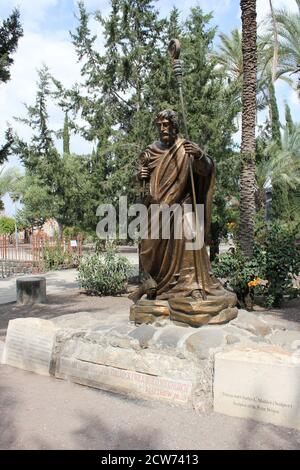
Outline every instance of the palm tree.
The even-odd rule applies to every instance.
[[[256,0],[241,0],[240,2],[242,17],[242,42],[243,64],[242,116],[241,157],[242,163],[242,167],[240,183],[240,196],[241,200],[240,209],[240,227],[239,240],[242,251],[248,257],[252,257],[254,244],[254,225],[255,203],[255,152],[256,148],[255,135],[256,113],[256,92],[257,70],[257,37],[256,14]]]
[[[264,157],[257,166],[257,182],[260,187],[262,187],[268,178],[272,178],[272,184],[287,189],[296,190],[300,185],[300,123],[294,124],[292,131],[288,126],[285,126],[281,141],[281,146],[278,146],[276,142],[271,142],[266,148],[264,152]]]
[[[274,141],[269,144],[264,151],[264,156],[256,167],[256,179],[261,202],[265,199],[265,186],[267,181],[270,181],[274,189],[278,191],[287,198],[284,203],[285,217],[288,213],[292,218],[295,213],[299,213],[300,205],[300,124],[293,124],[292,128],[287,122],[282,136],[280,146]]]
[[[299,71],[300,57],[300,0],[295,0],[298,8],[298,12],[291,12],[286,8],[275,10],[274,15],[278,27],[279,43],[278,65],[277,76],[283,78],[288,78],[285,74],[291,74],[296,71]],[[298,90],[299,88],[299,82],[298,84]]]
[[[234,80],[237,82],[238,86],[237,91],[239,95],[238,99],[241,99],[242,90],[243,72],[242,38],[242,32],[238,29],[233,29],[229,36],[221,32],[220,37],[221,43],[218,50],[213,55],[217,62],[222,68],[229,81]],[[268,105],[269,99],[268,86],[270,74],[270,64],[273,54],[272,37],[271,33],[260,35],[257,39],[257,110],[262,110]]]
[[[0,210],[4,210],[4,206],[3,203],[1,199],[5,194],[14,190],[18,181],[20,177],[20,173],[18,169],[19,168],[13,167],[6,169],[3,167],[1,168],[0,169]]]
[[[242,81],[243,69],[242,42],[242,36],[240,31],[236,28],[231,31],[230,36],[223,33],[220,34],[220,38],[221,42],[218,53],[214,54],[218,62],[222,67],[229,78]]]

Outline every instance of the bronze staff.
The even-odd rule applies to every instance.
[[[180,57],[180,43],[178,39],[172,39],[169,44],[168,51],[172,59],[173,65],[174,74],[178,83],[179,89],[180,100],[181,104],[185,135],[185,139],[189,140],[187,125],[187,122],[185,106],[183,94],[182,81],[182,69]],[[195,212],[196,234],[196,240],[199,240],[200,233],[199,232],[199,224],[197,206],[192,163],[192,158],[190,155],[189,162],[189,169],[191,182],[192,192],[192,198]],[[202,294],[203,300],[206,300],[205,283],[205,279],[202,264],[203,263],[199,262],[201,280],[202,282]],[[195,271],[197,279],[199,283],[198,275],[198,271],[197,262],[195,259]],[[196,248],[195,256],[198,252]]]

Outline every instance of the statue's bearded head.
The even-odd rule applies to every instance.
[[[154,122],[159,132],[161,142],[166,145],[172,145],[175,141],[177,137],[179,130],[179,126],[178,117],[176,112],[170,109],[166,109],[158,113],[154,120]]]

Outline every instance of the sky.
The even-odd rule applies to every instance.
[[[75,52],[70,40],[70,31],[74,31],[76,24],[77,0],[0,0],[0,21],[8,16],[14,7],[19,7],[24,34],[19,43],[18,49],[14,56],[14,63],[11,69],[11,81],[0,85],[0,143],[3,137],[8,122],[23,139],[30,139],[30,130],[22,124],[15,121],[14,117],[20,117],[25,116],[25,110],[24,103],[30,104],[34,103],[36,90],[37,71],[44,63],[48,66],[52,74],[67,87],[80,80],[80,69]],[[199,5],[205,13],[212,12],[214,16],[212,24],[217,25],[219,32],[229,33],[234,28],[241,28],[239,0],[173,0],[158,0],[156,4],[161,16],[166,16],[174,5],[180,10],[182,19],[187,16],[191,7]],[[289,103],[294,120],[300,121],[299,100],[296,93],[287,85],[280,81],[276,81],[276,89],[280,114],[283,122],[285,100]],[[100,10],[104,16],[110,12],[109,0],[84,0],[88,11]],[[71,150],[75,153],[88,153],[91,149],[91,145],[78,136],[71,136]],[[60,129],[63,124],[63,114],[56,106],[50,105],[49,110],[51,129]],[[258,21],[262,20],[269,11],[269,0],[257,0],[257,9]],[[292,10],[297,11],[295,0],[273,0],[273,7],[278,8],[284,6]],[[101,31],[97,23],[91,22],[92,31],[98,35],[97,42],[99,49],[103,48],[103,41]],[[13,216],[15,209],[8,196],[5,196],[4,201],[6,213]],[[21,166],[17,158],[12,156],[6,166],[16,165]],[[62,151],[62,141],[57,141],[57,148]]]

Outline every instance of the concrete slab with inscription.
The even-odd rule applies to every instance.
[[[192,393],[192,382],[175,379],[171,379],[166,377],[146,374],[129,370],[98,364],[90,363],[86,363],[74,358],[69,358],[62,357],[60,360],[59,370],[55,377],[70,379],[78,383],[102,389],[134,396],[139,398],[156,400],[173,402],[174,404],[185,405],[190,401]]]
[[[239,347],[226,352],[217,353],[215,359],[214,396],[214,410],[227,415],[252,419],[300,430],[300,356],[297,352],[291,353],[275,345],[260,345],[255,348]]]
[[[10,320],[7,332],[2,361],[5,364],[9,365],[37,373],[43,375],[49,375],[50,366],[55,339],[57,329],[53,323],[47,320],[34,318],[30,319],[19,319]]]

